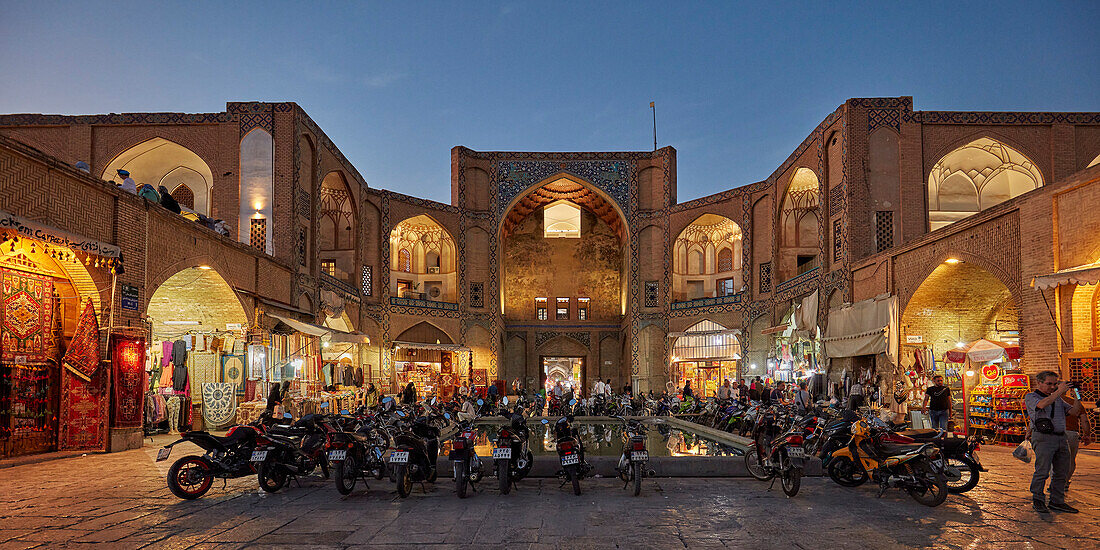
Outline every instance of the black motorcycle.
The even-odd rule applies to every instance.
[[[394,448],[389,455],[389,462],[398,493],[402,498],[409,497],[413,482],[434,482],[437,477],[437,464],[440,429],[430,424],[426,417],[409,418],[407,412],[399,410],[396,414],[399,418],[394,437]]]
[[[452,445],[449,457],[453,464],[456,493],[459,498],[465,498],[467,494],[467,488],[480,481],[483,475],[483,463],[474,448],[478,434],[472,423],[479,417],[475,417],[463,421],[459,426],[458,431],[452,440]],[[484,403],[479,399],[477,403],[479,407]],[[449,412],[445,417],[450,420]]]
[[[640,420],[628,419],[621,417],[616,417],[623,422],[623,445],[619,462],[616,468],[620,478],[625,483],[624,488],[632,482],[634,496],[639,496],[641,488],[641,480],[645,477],[651,477],[656,474],[647,467],[649,457],[646,445],[646,434],[648,430]]]
[[[527,476],[530,472],[533,465],[533,456],[529,448],[529,430],[527,426],[522,407],[517,406],[508,416],[510,421],[508,425],[502,427],[497,437],[493,452],[493,457],[500,490],[502,494],[508,494],[513,484]],[[509,404],[506,396],[502,403]]]
[[[340,427],[345,429],[329,432],[326,447],[328,459],[333,468],[333,475],[338,492],[343,495],[351,494],[358,479],[362,478],[365,482],[368,477],[373,477],[377,480],[384,478],[386,466],[382,456],[389,446],[388,435],[384,427],[375,417],[367,415],[352,419]],[[341,416],[347,419],[347,411],[341,411]]]
[[[330,429],[325,424],[323,415],[309,413],[290,426],[274,426],[264,434],[265,444],[258,445],[252,454],[251,461],[256,464],[256,471],[260,487],[266,492],[273,493],[281,489],[293,478],[312,475],[319,466],[325,479],[329,479],[329,463],[325,450],[326,435]]]
[[[563,478],[563,484],[571,481],[575,495],[581,495],[580,480],[588,475],[591,471],[591,467],[585,459],[583,445],[579,439],[577,430],[570,424],[574,416],[570,415],[560,418],[553,426],[557,452],[561,461],[562,469],[557,472],[557,477]],[[576,400],[571,400],[569,406],[576,406]],[[543,419],[542,423],[548,426],[549,420]]]
[[[257,444],[258,436],[265,432],[265,425],[271,423],[271,416],[267,412],[252,424],[233,426],[224,437],[213,435],[205,431],[191,431],[181,434],[181,438],[159,450],[156,461],[160,462],[168,459],[174,446],[183,442],[190,442],[205,450],[203,455],[187,455],[175,461],[169,469],[167,476],[167,484],[173,494],[182,499],[198,499],[209,491],[215,478],[230,479],[255,474],[250,459]]]

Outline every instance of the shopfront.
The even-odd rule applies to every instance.
[[[398,391],[412,382],[420,398],[431,395],[446,399],[451,397],[464,382],[475,383],[471,378],[470,362],[472,358],[472,351],[468,347],[450,344],[428,344],[412,342],[395,342],[392,351],[392,359],[395,370]],[[486,380],[474,385],[484,386],[488,384]]]
[[[121,261],[118,247],[95,242],[0,211],[0,458],[62,450],[106,450],[109,443],[108,425],[112,375],[109,368],[103,364],[100,330],[104,323],[98,287],[110,285]]]
[[[740,376],[741,346],[738,338],[739,330],[735,329],[730,330],[715,322],[705,320],[694,325],[682,333],[669,333],[671,344],[671,379],[677,388],[682,388],[689,380],[696,396],[713,396],[725,380],[729,380],[732,385],[736,385]]]

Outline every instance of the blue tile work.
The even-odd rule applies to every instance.
[[[503,217],[505,208],[518,196],[533,186],[555,175],[563,172],[578,177],[605,192],[616,201],[621,210],[629,215],[634,210],[631,206],[631,176],[628,162],[623,160],[543,161],[539,160],[504,160],[496,164],[497,185],[493,186],[497,189],[496,213],[498,217]]]

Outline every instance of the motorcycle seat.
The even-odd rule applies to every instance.
[[[307,428],[300,426],[288,426],[276,425],[270,427],[267,431],[269,434],[278,436],[291,437],[300,436],[307,433]]]
[[[910,438],[920,440],[928,440],[937,438],[943,433],[939,430],[933,429],[912,429],[908,430],[900,430],[895,432]]]
[[[893,455],[904,454],[916,451],[923,447],[923,444],[907,444],[885,443],[881,443],[879,446],[879,450],[887,454]]]

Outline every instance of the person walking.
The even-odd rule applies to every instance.
[[[377,405],[379,400],[379,393],[376,387],[372,382],[368,382],[368,383],[365,395],[364,404],[368,407],[373,407]]]
[[[859,407],[863,405],[864,397],[864,391],[862,386],[857,380],[850,387],[848,399],[848,408],[852,410],[858,410]]]
[[[402,393],[401,400],[401,404],[415,404],[417,401],[417,393],[413,382],[409,382],[404,389]]]
[[[1071,388],[1069,382],[1058,382],[1059,375],[1052,371],[1043,371],[1036,374],[1036,389],[1024,396],[1025,408],[1028,413],[1031,427],[1031,444],[1035,454],[1034,471],[1030,487],[1033,498],[1033,508],[1040,513],[1048,513],[1052,510],[1077,514],[1077,509],[1067,504],[1065,500],[1065,489],[1072,463],[1066,430],[1066,414],[1080,414],[1084,409],[1078,398],[1072,398],[1072,407],[1063,398]],[[1046,487],[1048,476],[1051,480],[1049,488],[1050,498],[1049,505],[1046,500]]]
[[[933,376],[933,385],[926,389],[922,407],[922,411],[930,416],[933,429],[947,430],[948,425],[948,421],[951,415],[953,407],[953,401],[950,388],[944,386],[944,377],[940,375]]]

